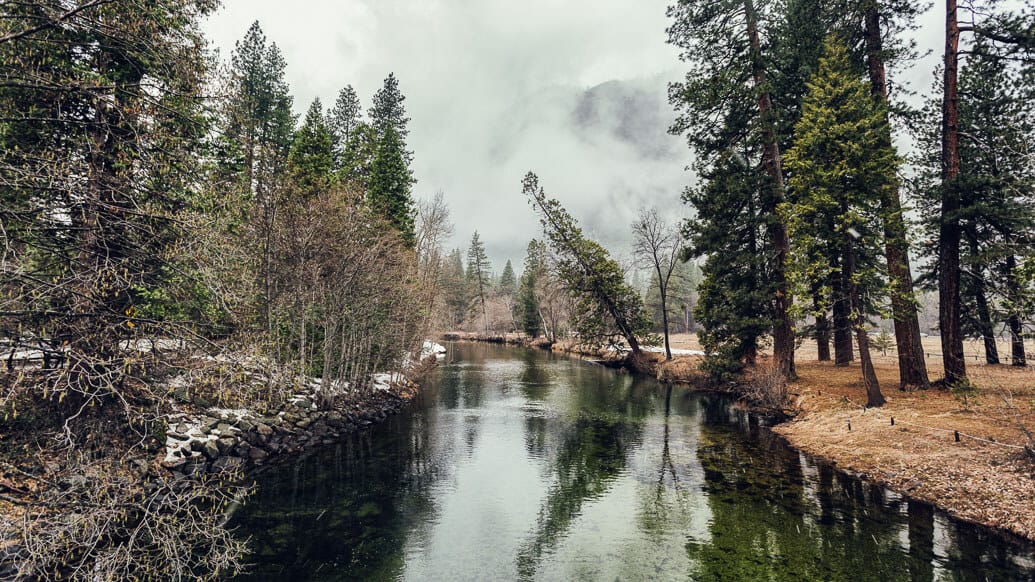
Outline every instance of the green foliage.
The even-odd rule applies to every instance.
[[[739,374],[745,364],[753,361],[758,350],[759,338],[771,327],[772,311],[770,300],[772,290],[767,278],[767,258],[763,245],[766,218],[759,213],[758,194],[762,178],[757,171],[745,164],[743,155],[721,155],[713,167],[702,173],[702,186],[684,193],[684,200],[697,210],[697,216],[684,224],[684,231],[689,243],[688,256],[705,257],[701,267],[702,279],[697,289],[699,297],[693,314],[703,328],[698,337],[706,354],[702,368],[716,380],[725,381]]]
[[[830,37],[816,75],[809,83],[801,118],[795,127],[794,145],[786,152],[785,161],[790,174],[789,182],[795,193],[794,200],[782,209],[790,233],[795,241],[789,272],[798,294],[809,295],[818,287],[828,306],[833,292],[829,284],[831,272],[845,269],[844,264],[831,264],[830,255],[846,257],[849,252],[855,255],[856,269],[851,275],[864,297],[876,298],[884,295],[884,283],[881,277],[883,261],[883,203],[888,188],[896,188],[898,159],[890,143],[885,111],[850,62],[846,48],[838,38]]]
[[[534,273],[526,270],[521,276],[517,297],[517,306],[520,318],[521,329],[528,337],[537,338],[543,333],[538,301],[535,290],[537,281]]]
[[[356,130],[361,123],[362,107],[358,96],[352,85],[348,85],[340,91],[335,103],[328,117],[327,124],[331,132],[334,147],[335,163],[336,170],[340,170],[344,165],[344,160],[349,157],[348,150]]]
[[[65,12],[64,2],[44,1],[3,6],[5,31],[36,31],[0,45],[0,182],[0,220],[7,263],[0,285],[0,326],[14,337],[28,331],[66,348],[65,362],[54,383],[92,395],[132,372],[118,343],[134,329],[126,314],[140,302],[138,290],[165,287],[172,271],[169,254],[182,235],[178,219],[196,198],[198,159],[196,154],[209,127],[201,94],[208,72],[199,20],[215,8],[208,0],[144,3],[125,13],[116,4],[102,3],[79,12],[60,26],[47,26],[52,14]],[[105,380],[94,382],[94,371]]]
[[[871,341],[874,348],[881,351],[882,355],[886,356],[889,349],[895,347],[895,341],[886,328],[882,327],[878,335],[872,338]]]
[[[466,278],[468,290],[481,307],[483,312],[483,316],[487,316],[485,312],[487,295],[491,285],[491,266],[484,245],[481,241],[479,233],[475,230],[467,252]]]
[[[1035,317],[1035,279],[1025,269],[1035,258],[1035,171],[1030,154],[1035,134],[1035,111],[1032,106],[1033,92],[1029,81],[1017,64],[999,59],[992,44],[979,39],[961,68],[959,80],[960,174],[957,182],[961,208],[945,220],[958,220],[962,231],[960,288],[962,301],[961,330],[965,335],[984,336],[999,322],[1013,320],[1012,328],[1021,329]],[[941,204],[941,101],[931,98],[914,129],[920,152],[914,160],[918,172],[911,185],[920,206]],[[925,235],[925,250],[933,256],[936,252],[942,217],[935,212],[922,216]],[[931,261],[923,279],[930,287],[938,278],[937,261]],[[941,93],[940,84],[936,84],[934,93]]]
[[[220,112],[220,130],[217,142],[217,158],[222,174],[236,182],[241,192],[248,196],[268,196],[272,186],[272,178],[285,162],[291,146],[295,122],[295,118],[291,110],[293,101],[285,77],[286,63],[276,43],[268,43],[257,20],[251,25],[244,38],[236,43],[232,55],[228,95]]]
[[[525,268],[520,279],[517,305],[521,329],[530,337],[536,338],[543,333],[543,319],[539,296],[540,296],[540,287],[547,284],[547,250],[541,241],[533,239],[528,246],[525,261]]]
[[[295,185],[305,197],[311,197],[327,186],[332,177],[334,162],[333,141],[323,113],[320,99],[315,99],[309,109],[301,127],[296,131],[288,158],[288,171]]]
[[[383,137],[391,127],[403,143],[408,135],[407,125],[410,120],[406,115],[404,103],[405,97],[400,90],[398,80],[392,72],[384,81],[382,88],[375,93],[372,104],[368,112],[370,123],[379,137]]]
[[[373,165],[379,150],[379,143],[377,134],[373,127],[366,122],[360,121],[352,131],[344,147],[338,171],[338,177],[340,181],[352,184],[359,190],[364,191],[368,190]]]
[[[463,265],[463,257],[460,249],[454,249],[448,256],[445,262],[442,285],[447,322],[449,329],[457,329],[464,320],[469,310],[471,302],[471,296]]]
[[[517,290],[517,282],[514,270],[511,261],[508,259],[505,265],[499,281],[498,288],[501,294],[509,296],[513,296]]]
[[[407,245],[411,248],[416,244],[414,203],[410,193],[413,180],[405,159],[405,153],[400,136],[393,126],[387,126],[378,146],[377,153],[371,167],[367,196],[372,207],[398,231]]]
[[[640,295],[626,283],[624,272],[605,249],[596,242],[585,237],[574,218],[556,200],[548,198],[534,174],[530,172],[523,179],[523,190],[539,213],[544,232],[557,255],[556,268],[557,275],[572,295],[574,306],[573,318],[580,340],[591,345],[616,344],[619,337],[624,340],[634,352],[639,351],[640,337],[648,333],[651,321],[644,311]]]

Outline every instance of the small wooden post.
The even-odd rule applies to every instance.
[[[893,426],[895,425],[895,421],[893,415],[890,420],[890,425]]]
[[[960,434],[958,430],[957,430],[955,431],[954,432],[954,436],[955,442],[960,442]]]
[[[848,431],[852,431],[851,424],[850,418],[847,422],[847,425]]]

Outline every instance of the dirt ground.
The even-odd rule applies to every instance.
[[[978,391],[965,396],[937,389],[903,392],[898,389],[897,357],[893,351],[874,353],[875,366],[887,404],[879,409],[864,409],[865,394],[858,362],[844,369],[816,359],[816,344],[808,342],[795,352],[799,379],[790,389],[795,418],[774,428],[798,448],[916,499],[926,500],[966,520],[1005,529],[1035,541],[1035,462],[1022,450],[1029,437],[1023,431],[1035,432],[1035,368],[984,365],[983,343],[968,340],[965,350],[969,375]],[[924,338],[928,370],[933,381],[942,375],[939,338]],[[673,348],[700,349],[695,336],[674,336]],[[670,364],[684,370],[690,368],[694,357],[683,357]],[[1009,345],[1000,345],[1000,358],[1007,362]],[[1028,353],[1035,350],[1029,341]]]

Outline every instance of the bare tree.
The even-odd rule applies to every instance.
[[[632,226],[634,237],[634,254],[638,266],[642,268],[652,268],[657,275],[661,304],[665,351],[667,361],[672,359],[670,343],[667,300],[670,280],[675,269],[684,242],[680,230],[676,224],[669,223],[659,216],[656,208],[642,208],[637,219]]]

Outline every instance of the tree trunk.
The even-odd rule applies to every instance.
[[[784,182],[782,172],[782,160],[775,125],[774,114],[762,57],[757,15],[752,0],[744,0],[744,4],[748,38],[750,44],[753,82],[757,96],[758,109],[763,131],[765,165],[770,184],[771,196],[764,210],[773,217],[769,229],[775,255],[770,276],[775,289],[773,333],[774,345],[774,361],[784,377],[789,380],[797,378],[794,363],[794,332],[790,313],[793,301],[785,270],[785,265],[789,252],[789,241],[785,226],[777,217],[776,208],[784,199]]]
[[[1019,299],[1020,291],[1016,276],[1016,257],[1011,254],[1006,257],[1007,279],[1007,286],[1011,308],[1007,321],[1011,336],[1011,365],[1022,367],[1026,366],[1026,356],[1023,335],[1023,325],[1020,316],[1017,311],[1016,303]]]
[[[834,351],[835,365],[839,367],[848,366],[853,359],[853,347],[851,334],[850,307],[843,269],[831,275],[834,300],[832,308],[834,329]]]
[[[973,281],[975,302],[979,323],[978,327],[984,343],[987,364],[1000,364],[990,309],[985,289],[984,270],[979,264],[974,267],[977,272],[968,274]],[[976,257],[979,250],[976,233],[971,233],[968,228],[968,240],[972,256]]]
[[[854,281],[854,277],[856,266],[853,244],[850,240],[846,240],[846,253],[845,260],[846,268],[845,277],[849,282],[849,294],[852,312],[852,317],[858,344],[864,384],[867,396],[867,407],[880,407],[886,402],[882,395],[870,355],[868,337],[866,330],[866,318],[863,311],[858,283]],[[845,237],[852,236],[846,233]]]
[[[891,302],[899,366],[900,388],[916,387],[927,388],[929,384],[912,279],[908,243],[901,205],[899,189],[897,185],[885,190],[883,204],[885,208],[884,218],[885,252],[891,284]],[[883,44],[877,0],[868,0],[865,10],[865,31],[868,67],[873,94],[888,105],[888,90],[883,51]],[[887,139],[891,142],[889,118],[889,132]]]
[[[961,206],[958,181],[960,167],[958,103],[958,55],[959,29],[956,0],[946,0],[946,31],[944,61],[944,78],[942,156],[942,193],[938,247],[939,298],[940,308],[939,320],[944,370],[944,381],[948,386],[966,382],[967,378],[961,329],[960,266],[960,252],[961,232],[958,213]]]
[[[817,345],[818,361],[831,361],[830,342],[830,323],[825,311],[820,311],[821,298],[819,296],[819,285],[813,287],[813,303],[815,311],[815,338]]]
[[[659,285],[662,313],[664,340],[666,359],[671,361],[672,357],[670,345],[669,326],[667,308],[666,285]]]

